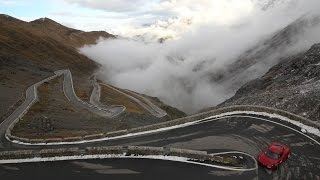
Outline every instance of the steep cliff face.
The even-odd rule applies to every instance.
[[[262,77],[254,80],[241,87],[233,97],[218,106],[218,107],[233,105],[238,105],[242,104],[251,105],[260,105],[278,108],[309,118],[312,120],[318,121],[320,117],[320,44],[315,44],[307,51],[291,57],[287,58],[277,65],[273,67]]]

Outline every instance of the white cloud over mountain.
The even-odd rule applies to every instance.
[[[81,52],[101,64],[103,68],[100,73],[100,78],[114,85],[158,97],[162,100],[189,113],[194,112],[202,108],[215,105],[232,96],[241,84],[262,75],[282,56],[307,49],[315,42],[320,41],[320,37],[315,35],[320,29],[319,27],[312,29],[305,29],[296,39],[296,44],[287,47],[280,52],[276,52],[265,59],[261,59],[262,63],[251,67],[250,74],[239,74],[241,82],[235,85],[235,81],[219,82],[211,81],[210,74],[217,72],[224,72],[226,66],[237,60],[239,56],[247,50],[288,25],[306,13],[320,12],[320,2],[316,0],[311,0],[307,3],[303,0],[293,0],[288,3],[281,3],[265,8],[250,0],[241,0],[242,4],[237,0],[197,1],[192,0],[180,1],[170,0],[172,1],[160,1],[153,6],[154,11],[160,14],[170,14],[168,20],[163,19],[146,26],[135,26],[129,24],[120,31],[124,36],[131,37],[140,36],[134,40],[130,39],[101,40],[97,45],[82,47]],[[174,38],[161,44],[154,40],[166,36],[173,36]]]
[[[125,0],[64,0],[65,2],[78,5],[78,6],[95,9],[109,13],[111,12],[116,13],[120,16],[117,20],[121,22],[122,19],[124,23],[120,23],[119,25],[111,29],[113,33],[123,36],[132,37],[132,36],[150,33],[149,36],[169,36],[173,37],[191,29],[196,26],[210,23],[227,24],[237,20],[250,14],[253,9],[253,3],[249,0],[227,0],[229,1],[221,0],[152,0],[139,0],[135,1]],[[193,26],[189,26],[191,22]]]
[[[150,4],[150,1],[142,0],[96,0],[63,0],[70,3],[74,3],[85,7],[97,9],[105,11],[122,12],[130,12],[137,11],[141,10]]]

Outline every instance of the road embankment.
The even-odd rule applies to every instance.
[[[248,106],[244,105],[242,106],[234,106],[222,108],[214,110],[207,112],[197,114],[187,117],[181,118],[174,120],[156,124],[135,128],[130,129],[126,129],[112,132],[107,132],[89,135],[83,136],[71,137],[65,138],[43,139],[28,139],[21,137],[12,136],[9,132],[10,132],[10,128],[6,135],[7,139],[15,143],[27,145],[47,145],[70,144],[79,144],[89,142],[93,142],[119,138],[123,138],[135,135],[139,135],[149,133],[151,133],[188,126],[211,118],[215,118],[222,114],[226,114],[232,112],[254,112],[263,114],[276,115],[275,121],[279,121],[279,122],[283,119],[288,119],[293,122],[297,122],[307,126],[319,128],[320,127],[319,123],[310,120],[293,114],[285,111],[267,107],[255,106]]]
[[[172,160],[176,159],[180,161],[182,160],[195,163],[202,165],[209,166],[215,166],[219,167],[246,171],[247,170],[253,170],[256,168],[256,164],[252,163],[249,168],[247,162],[238,157],[234,155],[231,156],[209,154],[205,151],[199,151],[183,149],[171,148],[156,147],[136,146],[110,146],[108,147],[87,147],[83,149],[77,148],[44,149],[42,150],[28,150],[10,151],[6,151],[0,152],[0,164],[16,163],[31,162],[52,161],[65,160],[86,159],[107,158],[144,158],[155,159]],[[240,153],[241,157],[246,155]],[[249,159],[253,157],[248,156]]]

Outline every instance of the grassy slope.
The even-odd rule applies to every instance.
[[[126,96],[125,96],[118,92],[108,87],[101,84],[101,94],[102,94],[101,98],[101,102],[106,105],[124,105],[127,109],[128,112],[139,114],[143,114],[147,113],[142,107],[132,100]]]
[[[102,117],[94,114],[87,110],[70,103],[64,95],[62,89],[63,76],[62,76],[40,86],[38,90],[39,91],[40,99],[35,105],[31,107],[30,111],[24,116],[22,121],[15,126],[13,133],[14,135],[31,138],[63,137],[92,134],[102,132],[117,130],[122,128],[120,123],[115,120]]]
[[[5,92],[10,92],[11,96],[0,96],[0,116],[5,113],[10,106],[19,100],[25,89],[29,86],[51,75],[55,70],[69,68],[72,72],[75,78],[75,86],[77,94],[84,99],[88,99],[90,88],[88,78],[94,71],[98,67],[97,64],[85,56],[78,53],[76,48],[86,44],[94,43],[101,36],[107,38],[113,36],[105,32],[84,32],[65,27],[55,22],[48,19],[44,21],[38,20],[30,23],[19,20],[9,16],[0,15],[0,81],[1,85],[0,90],[1,94],[8,94]]]

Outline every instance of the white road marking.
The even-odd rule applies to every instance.
[[[97,139],[79,141],[71,142],[62,142],[42,143],[28,143],[12,140],[14,141],[12,141],[6,136],[8,140],[14,143],[25,145],[62,145],[81,144],[95,142],[99,142],[103,141],[120,139],[138,136],[141,135],[145,135],[150,134],[167,131],[169,130],[181,128],[190,126],[198,124],[210,122],[232,117],[246,117],[269,122],[279,125],[299,133],[300,134],[320,145],[320,143],[316,140],[309,136],[299,131],[288,126],[284,125],[280,123],[265,119],[256,117],[248,116],[232,115],[234,116],[228,116],[215,118],[214,116],[195,121],[186,123],[184,124],[162,128],[157,129],[148,131],[133,133],[131,133],[119,136],[113,137],[108,137]]]
[[[255,119],[269,122],[275,124],[279,125],[294,131],[302,135],[311,140],[317,144],[320,145],[320,142],[319,142],[313,138],[297,130],[286,125],[284,125],[280,123],[269,120],[262,118],[249,116],[235,115],[233,116],[228,116],[220,118],[217,118],[217,120],[231,117],[242,117],[251,118]],[[211,120],[197,123],[198,124],[207,122],[211,122],[209,121]]]
[[[37,162],[59,161],[76,160],[97,159],[108,159],[112,158],[129,159],[149,159],[164,160],[171,161],[180,162],[199,165],[204,166],[216,168],[225,170],[238,171],[251,171],[255,170],[259,167],[257,166],[254,168],[237,168],[226,166],[222,166],[216,165],[197,162],[191,161],[187,158],[174,156],[152,155],[140,156],[128,156],[117,154],[102,154],[98,155],[93,155],[73,156],[67,156],[53,157],[49,157],[41,158],[41,157],[25,159],[16,159],[0,160],[0,164],[11,164],[16,163]]]

